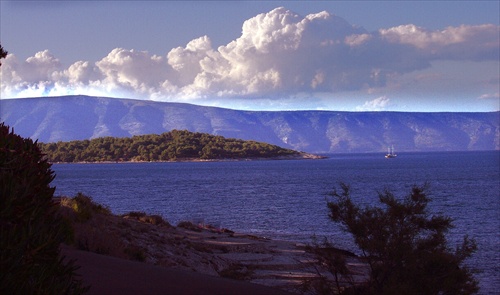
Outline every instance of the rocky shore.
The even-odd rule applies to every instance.
[[[184,222],[174,227],[160,217],[137,212],[121,216],[96,211],[86,221],[78,220],[78,215],[66,210],[65,214],[73,221],[75,238],[73,244],[63,246],[63,251],[70,258],[82,250],[130,261],[137,261],[149,265],[183,273],[195,273],[213,278],[223,278],[261,285],[285,292],[300,294],[316,294],[315,285],[325,279],[333,282],[333,276],[324,265],[319,264],[317,256],[308,250],[308,245],[293,242],[268,239],[218,228],[207,225]],[[355,256],[348,256],[349,267],[357,274],[355,280],[361,281],[367,272],[366,267]],[[115,282],[118,286],[107,286],[113,288],[119,288],[120,280]],[[80,263],[86,264],[87,259],[81,259]],[[89,274],[88,267],[82,266]],[[127,284],[125,279],[122,283]]]

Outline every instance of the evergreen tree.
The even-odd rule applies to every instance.
[[[68,225],[64,223],[53,200],[53,195],[55,188],[50,186],[54,176],[49,164],[35,142],[30,139],[25,139],[11,131],[9,127],[1,122],[0,130],[0,294],[80,294],[84,292],[81,281],[76,280],[74,271],[78,268],[72,262],[64,261],[60,255],[59,244],[69,238]]]

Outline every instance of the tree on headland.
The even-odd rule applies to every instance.
[[[105,137],[87,140],[39,144],[42,152],[47,155],[50,162],[93,162],[114,161],[118,162],[129,161],[170,161],[192,159],[208,160],[217,159],[266,158],[292,156],[300,154],[299,152],[260,142],[239,140],[204,133],[192,132],[185,130],[174,130],[161,134],[140,135],[127,138]]]
[[[402,200],[395,197],[391,191],[386,190],[379,194],[379,200],[383,207],[361,207],[352,201],[349,186],[345,184],[340,184],[341,191],[334,190],[330,195],[335,199],[327,203],[331,220],[341,224],[344,231],[350,233],[362,254],[361,258],[369,265],[369,278],[365,283],[352,286],[346,290],[337,289],[337,293],[350,294],[472,294],[478,293],[478,283],[467,266],[463,265],[464,260],[472,255],[477,248],[475,241],[465,236],[462,243],[453,250],[449,248],[445,235],[452,226],[451,218],[442,215],[430,214],[427,207],[430,200],[427,196],[427,185],[419,186],[413,186],[410,193]],[[330,266],[338,265],[338,261],[330,261]],[[346,273],[345,268],[341,268],[339,272]]]
[[[8,54],[8,52],[4,50],[4,49],[1,45],[0,43],[0,67],[1,65],[1,60],[2,58],[6,58],[7,54]]]

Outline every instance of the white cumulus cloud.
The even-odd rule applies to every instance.
[[[498,59],[499,45],[499,27],[493,24],[477,25],[473,26],[467,25],[462,25],[458,27],[448,27],[440,31],[431,31],[409,24],[387,29],[381,29],[379,32],[383,39],[387,41],[391,44],[406,44],[418,49],[423,56],[430,59],[446,59],[473,60]]]
[[[356,111],[384,111],[386,108],[390,103],[390,99],[384,96],[382,96],[377,98],[370,101],[367,101],[361,106],[356,107]]]
[[[209,36],[203,36],[189,42],[184,46],[173,48],[162,56],[152,55],[145,51],[117,48],[97,62],[78,61],[66,68],[47,50],[39,52],[24,61],[19,61],[14,54],[9,54],[1,66],[1,97],[18,97],[69,94],[81,94],[117,96],[130,96],[155,100],[184,101],[189,99],[272,98],[282,99],[300,93],[332,93],[384,87],[390,78],[430,67],[433,61],[446,60],[473,61],[498,60],[499,48],[499,25],[486,25],[450,27],[433,31],[410,24],[371,32],[350,24],[344,19],[325,11],[305,16],[301,16],[281,7],[246,20],[243,24],[241,36],[225,45],[213,49]],[[379,110],[387,106],[389,98],[380,97],[359,107],[365,109]]]

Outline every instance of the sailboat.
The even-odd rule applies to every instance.
[[[385,154],[385,158],[394,158],[398,156],[394,153],[394,146],[392,146],[388,148],[388,151],[386,155]]]

